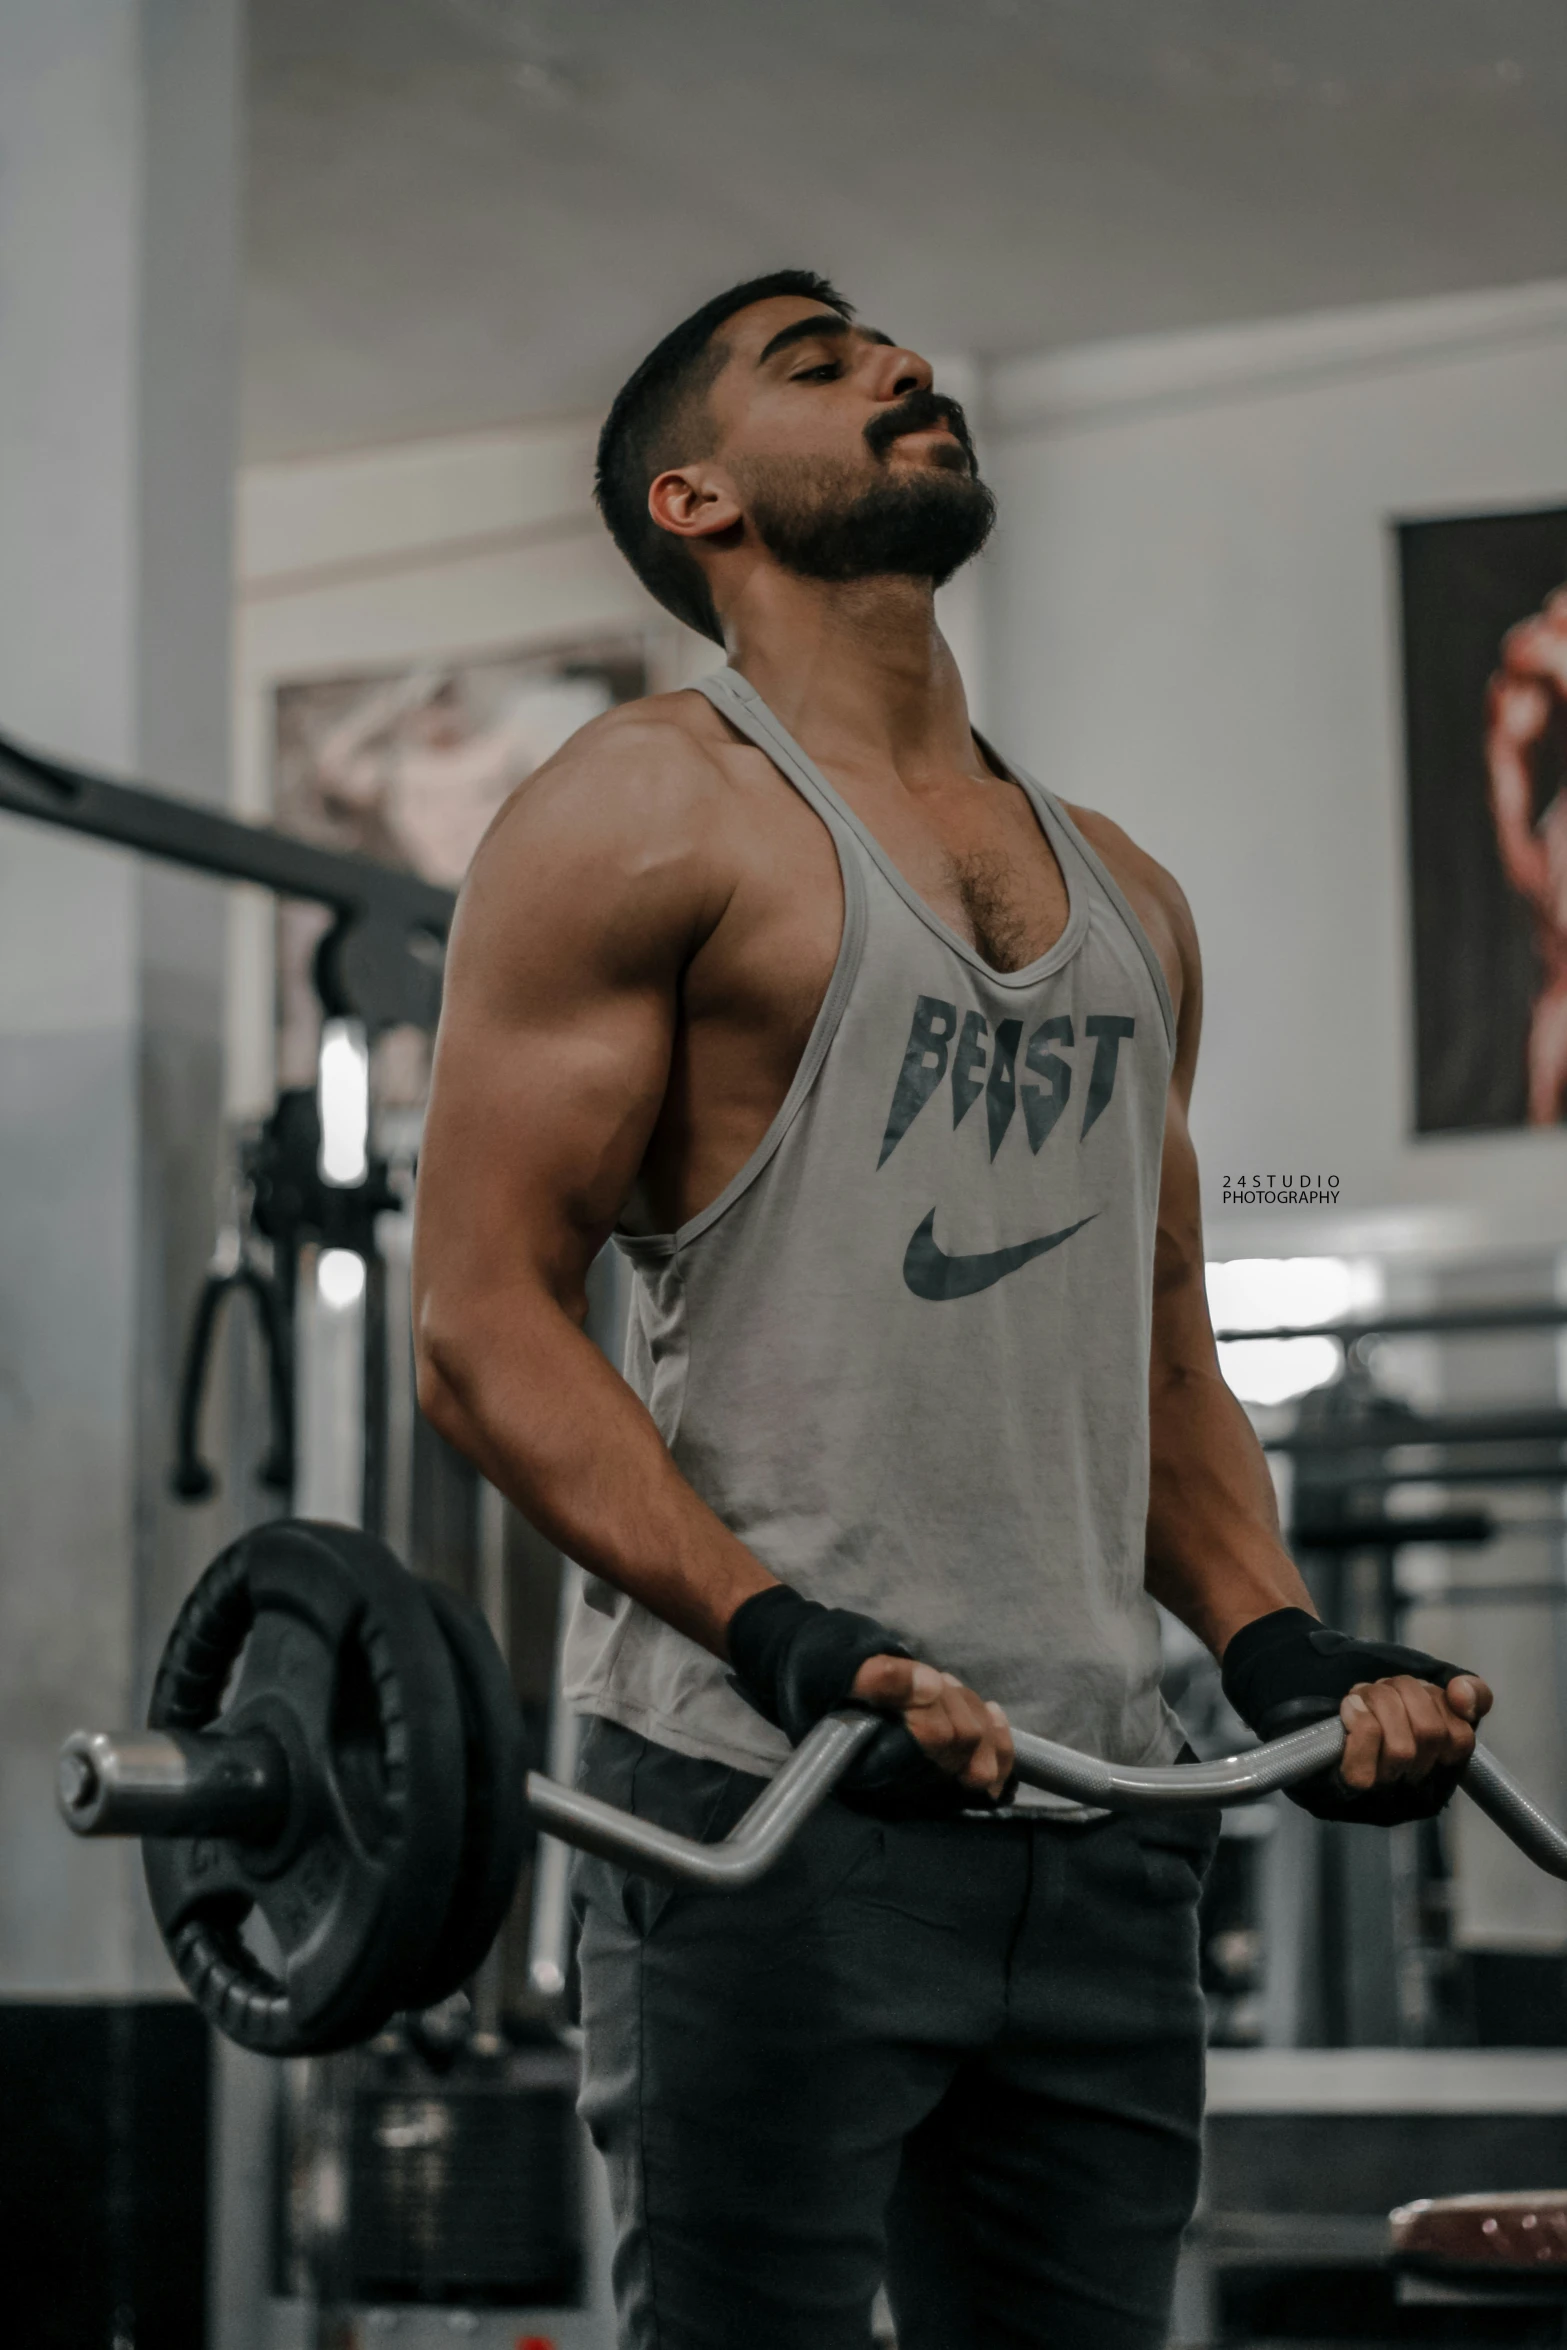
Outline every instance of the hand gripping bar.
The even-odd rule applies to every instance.
[[[804,1739],[727,1838],[708,1846],[533,1773],[527,1780],[528,1803],[541,1827],[566,1842],[642,1874],[718,1890],[746,1887],[766,1872],[879,1727],[879,1716],[846,1709],[825,1716]],[[1342,1723],[1334,1717],[1237,1756],[1185,1765],[1152,1768],[1108,1763],[1030,1733],[1013,1732],[1019,1781],[1094,1808],[1154,1812],[1247,1803],[1312,1776],[1338,1762],[1346,1740]],[[1551,1875],[1567,1879],[1567,1837],[1483,1745],[1477,1744],[1459,1784],[1534,1864]]]

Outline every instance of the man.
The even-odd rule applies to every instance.
[[[1447,1792],[1490,1695],[1451,1666],[1323,1633],[1280,1538],[1264,1459],[1215,1367],[1187,1113],[1201,1009],[1196,937],[1177,886],[1105,818],[1064,809],[974,736],[932,591],[983,544],[993,514],[961,413],[916,354],[865,328],[824,280],[789,271],[721,295],[665,339],[617,398],[601,439],[599,500],[618,545],[657,598],[726,646],[730,667],[701,688],[629,706],[587,727],[509,804],[475,861],[455,932],[420,1185],[417,1285],[423,1408],[590,1577],[568,1641],[568,1691],[591,1717],[583,1773],[593,1791],[697,1836],[722,1835],[819,1715],[850,1697],[888,1717],[862,1768],[750,1893],[670,1892],[598,1862],[578,1863],[587,2118],[611,2169],[622,2341],[638,2350],[863,2350],[884,2275],[905,2350],[1148,2350],[1162,2339],[1177,2242],[1195,2195],[1203,2054],[1194,1913],[1212,1822],[1105,1819],[1011,1797],[1011,1721],[1126,1761],[1172,1761],[1180,1738],[1159,1700],[1156,1594],[1224,1658],[1232,1698],[1262,1728],[1344,1709],[1343,1774],[1310,1800],[1353,1816],[1410,1816]],[[636,1268],[626,1380],[583,1337],[586,1269],[613,1231]]]

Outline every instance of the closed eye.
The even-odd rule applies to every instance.
[[[829,361],[791,376],[790,381],[829,381],[838,379],[842,373],[841,364],[836,361]]]

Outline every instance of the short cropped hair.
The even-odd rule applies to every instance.
[[[596,502],[618,548],[651,595],[684,624],[722,644],[723,634],[701,566],[684,543],[654,522],[647,503],[651,482],[668,467],[707,453],[712,437],[701,416],[702,403],[725,362],[717,332],[734,314],[760,300],[789,295],[819,302],[850,321],[854,309],[828,281],[814,272],[789,269],[748,280],[709,300],[666,335],[643,360],[616,396],[599,437],[595,486]]]

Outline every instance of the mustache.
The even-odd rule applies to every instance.
[[[947,426],[962,447],[972,471],[977,472],[976,452],[963,410],[957,401],[927,388],[916,388],[893,406],[875,415],[866,426],[863,435],[877,458],[884,458],[894,441],[905,433]]]

